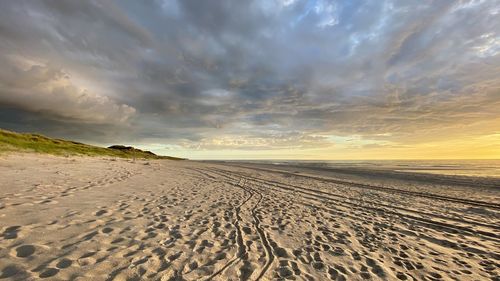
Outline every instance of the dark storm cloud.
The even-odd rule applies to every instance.
[[[118,141],[152,140],[195,148],[213,149],[243,147],[247,149],[308,147],[329,145],[329,135],[343,136],[354,135],[369,139],[382,139],[395,142],[418,142],[460,132],[460,128],[498,120],[497,110],[500,106],[500,74],[499,1],[328,1],[324,0],[198,1],[6,1],[0,5],[0,93],[1,125],[10,129],[31,130],[36,125],[37,131],[96,142],[106,142],[113,134]],[[422,133],[417,139],[412,133],[417,130]],[[486,133],[486,126],[478,129],[478,133]]]

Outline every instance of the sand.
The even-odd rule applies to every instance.
[[[351,177],[292,168],[279,171],[268,166],[157,160],[152,161],[77,157],[68,158],[30,154],[0,155],[0,280],[321,280],[500,280],[500,191],[498,186],[455,184],[409,181],[368,178],[358,175]]]

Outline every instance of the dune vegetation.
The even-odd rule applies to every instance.
[[[108,148],[90,145],[73,141],[46,137],[40,134],[28,133],[18,133],[0,129],[0,153],[11,152],[32,152],[67,156],[72,155],[105,156],[125,158],[165,159],[176,160],[182,160],[184,159],[174,157],[157,155],[149,151],[145,151],[128,146],[116,145],[108,147]]]

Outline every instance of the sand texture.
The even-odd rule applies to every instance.
[[[500,280],[500,191],[498,186],[437,183],[418,184],[414,181],[363,178],[359,175],[349,178],[298,170],[276,171],[266,166],[252,166],[187,161],[102,159],[77,157],[70,158],[24,154],[0,155],[0,280],[321,280]]]

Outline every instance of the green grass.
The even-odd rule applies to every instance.
[[[23,133],[17,133],[0,129],[0,153],[11,152],[32,152],[65,156],[74,155],[101,156],[105,156],[125,158],[165,159],[176,160],[184,160],[181,158],[172,157],[166,156],[159,156],[149,152],[136,149],[114,149],[95,146],[72,141],[50,138],[39,134]]]

